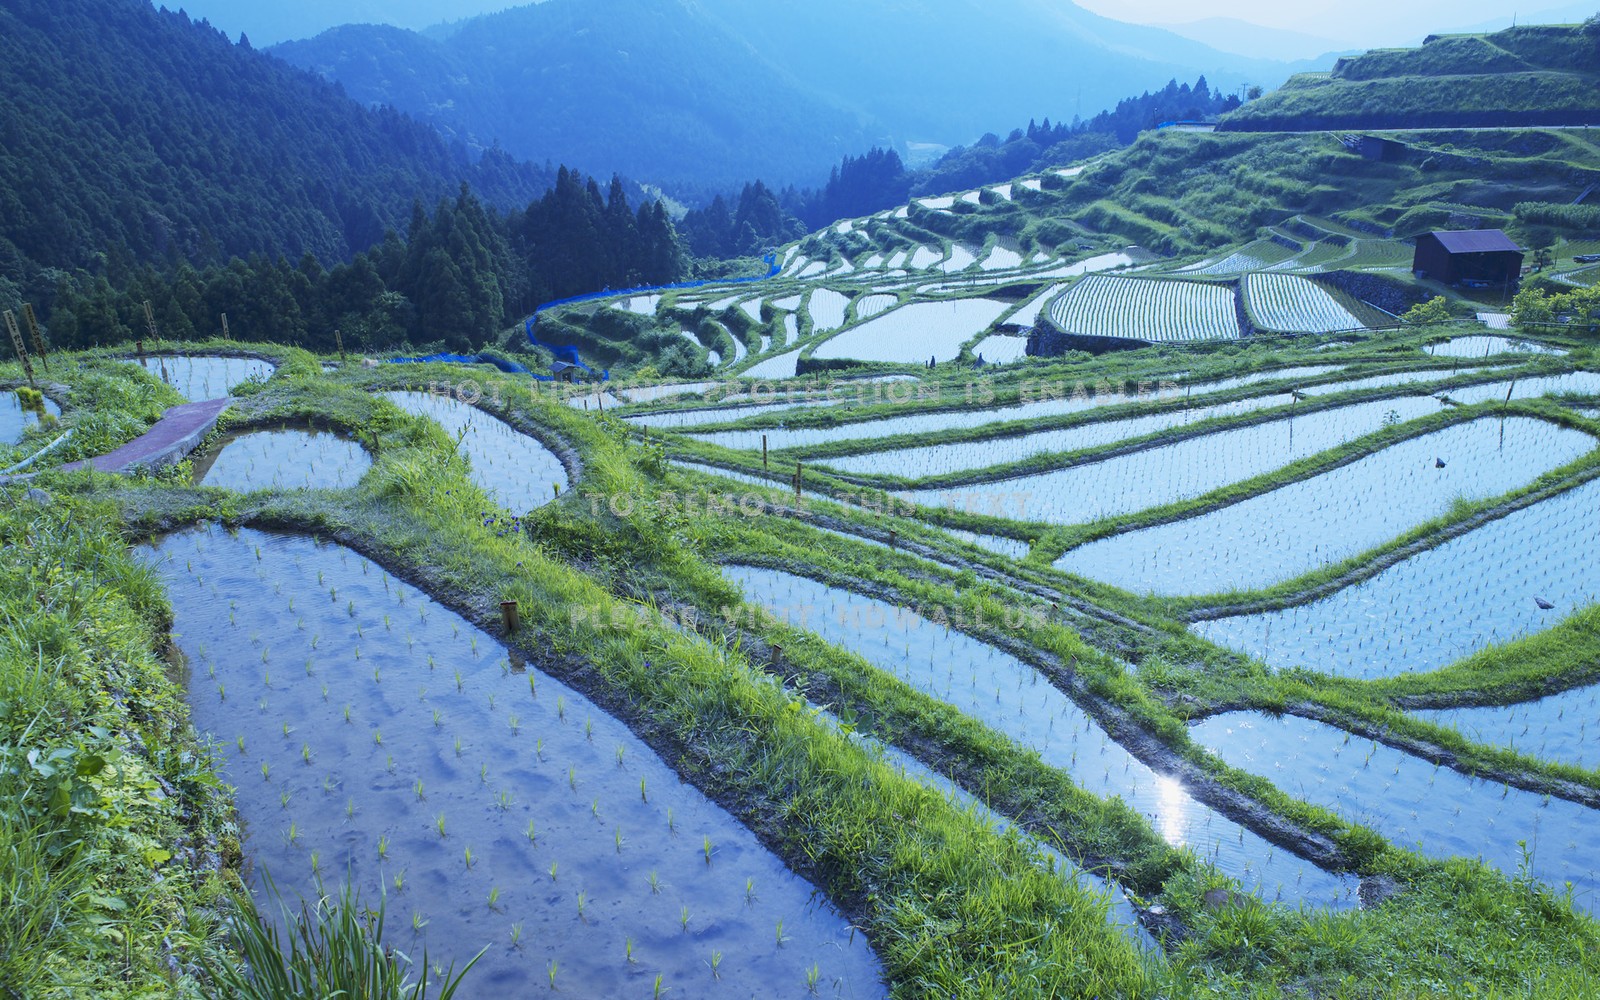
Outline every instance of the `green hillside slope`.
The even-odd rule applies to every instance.
[[[1583,26],[1525,26],[1486,35],[1432,36],[1420,48],[1380,50],[1341,60],[1329,74],[1299,74],[1275,92],[1245,106],[1223,119],[1223,130],[1277,131],[1343,128],[1435,128],[1600,124],[1600,21]]]

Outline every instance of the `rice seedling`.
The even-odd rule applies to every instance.
[[[634,956],[634,943],[632,937],[625,937],[625,959],[628,964],[635,964],[636,960]]]
[[[413,910],[411,924],[414,933],[419,933],[428,925],[429,921],[424,918],[421,910]]]
[[[756,897],[754,886],[754,881],[753,877],[747,877],[745,885],[745,899],[748,905],[753,903]]]
[[[720,981],[720,966],[722,961],[723,955],[722,951],[712,950],[710,959],[708,963],[714,980]]]
[[[343,709],[343,719],[346,724],[350,724],[352,720],[351,719],[352,705],[346,704]]]
[[[550,877],[553,882],[557,880],[558,866],[558,862],[552,861],[548,870]]]
[[[615,758],[618,768],[622,767],[624,763],[625,747],[619,744],[615,749]]]
[[[520,941],[523,930],[523,922],[516,922],[511,925],[510,940],[510,944],[513,949],[520,950]]]
[[[246,741],[243,735],[236,736],[236,746],[241,755],[246,754]]]
[[[380,730],[374,729],[372,735],[373,742],[375,746],[382,746],[383,742],[382,735]]]
[[[286,790],[280,794],[280,808],[286,811],[291,798],[291,792]]]
[[[442,728],[442,711],[436,708],[432,710],[432,718],[435,729]]]
[[[654,978],[653,997],[657,1000],[665,993],[670,991],[670,989],[662,986],[663,977],[659,974]]]
[[[585,892],[580,891],[577,895],[577,910],[580,921],[586,921],[586,902],[587,900]]]
[[[616,853],[621,854],[624,839],[619,825],[614,830],[614,841]]]
[[[558,719],[563,722],[565,721],[565,705],[564,696],[558,695],[557,702],[557,707]]]
[[[480,784],[487,784],[487,765],[486,764],[480,764]]]
[[[492,911],[498,910],[499,906],[500,890],[497,886],[491,886],[488,896],[487,904],[488,908]]]
[[[520,730],[520,721],[517,715],[513,713],[509,718],[509,725],[513,736],[518,735]]]
[[[445,813],[441,812],[436,816],[436,829],[441,839],[446,837],[446,822]]]
[[[820,970],[818,965],[814,963],[806,972],[806,984],[809,993],[814,994],[818,993],[818,986],[820,978]]]
[[[454,750],[455,754],[458,758],[462,756],[462,752],[463,750],[461,741],[459,737],[454,738]]]
[[[556,960],[552,959],[549,964],[548,969],[548,977],[549,987],[552,991],[556,989],[556,981],[558,969],[558,964]]]
[[[497,794],[496,803],[499,810],[503,812],[508,811],[513,802],[513,794],[508,790],[502,790]]]
[[[713,852],[713,848],[709,836],[703,837],[703,851],[706,864],[710,864]]]
[[[346,810],[347,820],[351,820],[354,818],[356,811],[356,804],[354,798],[347,799]]]
[[[648,801],[646,786],[646,778],[641,777],[639,786],[640,796],[642,801]]]
[[[395,891],[398,893],[404,891],[405,879],[405,869],[401,869],[394,874],[392,881]]]
[[[597,797],[592,800],[591,807],[591,814],[597,819],[599,818],[598,797]]]
[[[267,762],[263,761],[261,765],[261,772],[264,781],[270,781],[270,766]]]
[[[661,883],[657,872],[653,870],[648,874],[648,881],[652,894],[660,895],[661,889]]]
[[[471,870],[475,862],[474,856],[470,846],[466,846],[463,853],[465,867],[469,870]]]
[[[537,840],[537,832],[535,823],[531,818],[528,822],[525,832],[526,839],[532,844],[536,844]]]
[[[690,915],[689,911],[686,905],[680,907],[680,926],[682,931],[686,933]]]
[[[300,836],[297,824],[292,821],[285,832],[285,839],[287,844],[292,847],[298,846]]]
[[[781,918],[776,921],[775,942],[776,947],[782,948],[788,939],[784,934],[783,929],[783,921]]]
[[[569,783],[569,788],[575,791],[576,785],[575,766],[569,766],[569,771],[568,775]]]
[[[317,878],[321,876],[320,852],[316,851],[311,851],[310,860],[313,877]]]
[[[460,669],[456,669],[454,672],[454,678],[458,693],[462,691],[464,682]]]

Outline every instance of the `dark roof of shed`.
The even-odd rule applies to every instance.
[[[572,369],[578,366],[564,361],[557,360],[552,362],[551,369],[554,372],[562,372],[568,369]]]
[[[1474,230],[1470,231],[1436,231],[1431,233],[1449,253],[1522,252],[1522,249],[1501,230]]]

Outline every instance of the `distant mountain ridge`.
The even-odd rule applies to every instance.
[[[816,183],[843,155],[920,140],[958,146],[1008,122],[1093,115],[1128,95],[1205,75],[1217,90],[1232,91],[1246,84],[1274,85],[1302,66],[1229,55],[1159,29],[1123,24],[1054,0],[647,0],[548,0],[459,23],[436,36],[359,24],[272,48],[273,54],[339,82],[357,100],[411,112],[472,147],[499,144],[515,155],[628,174],[646,181],[711,186],[760,177],[775,183]]]

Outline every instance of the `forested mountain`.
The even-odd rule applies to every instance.
[[[456,198],[441,200],[431,213],[414,204],[404,237],[392,229],[377,246],[329,269],[307,252],[296,264],[280,256],[257,255],[199,269],[184,262],[166,273],[146,264],[114,286],[104,276],[76,285],[62,282],[49,315],[50,336],[58,348],[125,342],[142,330],[141,303],[150,300],[162,338],[179,340],[216,335],[219,314],[227,312],[234,337],[298,344],[326,352],[333,351],[338,329],[348,350],[378,350],[410,345],[466,350],[480,348],[544,301],[603,288],[675,281],[683,268],[674,231],[659,201],[631,209],[622,183],[615,178],[604,193],[597,182],[561,168],[554,187],[524,208],[501,214],[485,206],[463,184]]]
[[[522,205],[548,188],[554,177],[493,150],[472,164],[463,150],[452,151],[433,129],[390,110],[369,110],[343,96],[337,86],[266,56],[183,14],[154,10],[147,0],[7,0],[0,11],[0,206],[0,300],[47,300],[65,271],[108,272],[119,281],[136,262],[219,264],[231,257],[256,253],[311,256],[328,265],[380,241],[388,227],[404,229],[414,202],[453,194],[465,178],[489,204]]]
[[[903,150],[908,141],[965,145],[1000,122],[1091,114],[1130,94],[1204,73],[1221,92],[1282,81],[1296,66],[1220,53],[1170,33],[1101,18],[1062,0],[613,0],[547,0],[465,22],[436,38],[388,27],[349,26],[272,49],[275,54],[341,82],[356,100],[406,109],[472,146],[498,141],[514,154],[622,172],[653,183],[726,186],[757,176],[776,186],[812,181],[841,159],[875,145]]]

